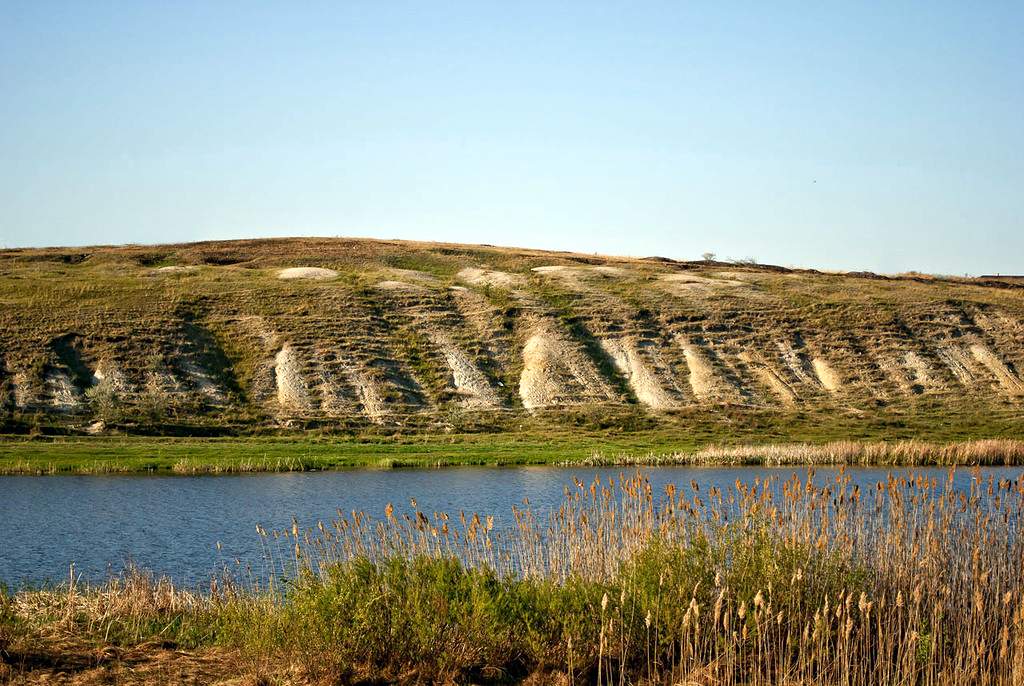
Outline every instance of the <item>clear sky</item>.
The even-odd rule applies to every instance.
[[[974,2],[506,2],[285,2],[0,0],[0,246],[162,242],[277,235],[336,235],[439,240],[691,259],[711,250],[721,257],[812,267],[953,273],[1024,272],[1024,2]]]

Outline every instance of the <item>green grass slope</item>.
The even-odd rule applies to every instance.
[[[7,454],[30,437],[144,437],[324,441],[343,446],[470,443],[499,434],[558,445],[566,437],[594,449],[615,451],[617,440],[641,448],[695,447],[709,443],[927,438],[942,440],[1019,436],[1024,392],[1024,299],[1021,285],[999,280],[827,273],[757,265],[627,258],[464,245],[319,238],[216,242],[178,245],[0,250],[0,432],[8,436]],[[280,276],[291,268],[316,268],[316,272]]]

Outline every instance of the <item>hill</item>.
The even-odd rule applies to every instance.
[[[674,431],[711,439],[734,435],[775,440],[825,438],[1018,436],[1024,397],[1024,289],[1012,280],[838,274],[761,265],[626,258],[481,246],[346,239],[298,238],[150,246],[0,250],[0,406],[4,433],[226,435],[315,433],[366,436],[519,431]]]

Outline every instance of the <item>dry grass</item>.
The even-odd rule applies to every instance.
[[[1009,439],[984,439],[971,441],[940,443],[918,440],[896,441],[833,441],[820,444],[803,443],[723,446],[716,445],[685,453],[607,456],[598,452],[586,459],[569,463],[595,466],[606,465],[753,465],[776,466],[807,465],[860,465],[927,466],[1024,465],[1024,441]]]
[[[209,595],[176,589],[167,579],[158,579],[140,570],[130,569],[101,587],[80,587],[72,567],[67,584],[62,588],[22,592],[12,595],[0,594],[0,683],[59,683],[81,685],[120,683],[154,684],[187,683],[227,683],[237,676],[241,663],[238,652],[208,647],[216,623],[209,620],[227,602],[228,594],[215,587]]]

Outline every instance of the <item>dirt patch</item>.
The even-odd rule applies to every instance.
[[[938,381],[931,366],[925,358],[915,351],[907,351],[901,354],[887,353],[875,355],[879,368],[899,389],[905,395],[915,395],[940,388],[942,384]]]
[[[698,400],[719,402],[738,399],[738,388],[716,370],[709,357],[699,346],[692,343],[686,338],[681,337],[677,340],[683,351],[689,371],[689,381],[693,394]]]
[[[156,268],[149,273],[156,275],[178,274],[195,272],[199,268],[195,266],[172,265]]]
[[[340,382],[338,378],[325,369],[320,369],[320,376],[315,390],[320,399],[320,410],[328,416],[337,417],[342,417],[353,414],[353,396],[348,391],[347,385]]]
[[[685,273],[678,273],[674,274],[665,274],[658,277],[658,283],[664,291],[677,296],[687,297],[702,293],[709,294],[724,292],[743,287],[749,288],[749,284],[740,281],[711,278]]]
[[[778,342],[777,345],[782,359],[787,369],[799,382],[811,384],[817,386],[819,382],[815,376],[809,360],[806,355],[793,344],[788,342]]]
[[[387,280],[377,283],[375,287],[381,290],[392,291],[416,293],[420,293],[426,290],[423,286],[402,281],[392,280]]]
[[[452,387],[464,398],[466,406],[475,408],[494,407],[499,404],[499,399],[484,373],[476,367],[466,354],[459,348],[445,335],[435,333],[431,335],[432,341],[442,353],[449,367],[451,376],[450,381]]]
[[[536,274],[556,279],[566,286],[573,288],[584,288],[588,273],[584,268],[559,265],[551,265],[547,266],[532,267],[531,271]]]
[[[471,324],[478,339],[485,339],[493,336],[497,333],[494,329],[495,325],[495,319],[498,315],[498,310],[488,300],[485,296],[477,291],[458,286],[453,286],[450,291],[454,303],[460,315],[467,323]]]
[[[831,393],[836,393],[842,390],[843,384],[843,380],[831,365],[824,358],[816,357],[811,360],[811,365],[820,385],[826,390]]]
[[[1013,317],[1004,312],[997,312],[995,315],[1000,324],[1003,328],[1007,329],[1010,334],[1014,336],[1020,336],[1024,331],[1024,324],[1020,320]]]
[[[904,396],[923,392],[923,386],[917,383],[911,370],[891,353],[872,353],[873,357],[878,369],[884,374],[885,378],[893,383]],[[873,390],[877,390],[880,397],[887,397],[887,393],[880,388],[873,385]]]
[[[568,405],[611,399],[611,392],[594,366],[575,343],[549,326],[542,325],[535,329],[523,348],[523,368],[520,379],[520,396],[525,408],[532,409],[551,406]]]
[[[131,388],[129,383],[124,373],[116,362],[108,358],[103,358],[97,364],[94,374],[97,384],[117,394],[125,394],[130,392]]]
[[[903,357],[903,363],[913,379],[914,383],[926,389],[933,389],[937,388],[941,385],[935,377],[930,364],[920,355],[913,351],[907,351]]]
[[[518,368],[520,353],[514,335],[518,310],[511,307],[504,311],[494,306],[485,295],[473,289],[454,290],[461,287],[453,287],[451,294],[453,304],[461,320],[461,328],[468,331],[474,340],[481,342],[480,353],[493,363],[491,370],[500,380],[496,382],[498,386],[497,392],[502,399],[502,405],[510,400],[503,389],[511,376],[510,370]]]
[[[756,358],[748,352],[740,353],[740,359],[747,363],[757,380],[769,389],[785,406],[792,407],[797,403],[799,397],[778,371],[762,359]]]
[[[680,404],[674,396],[667,391],[657,373],[642,356],[635,342],[621,339],[601,339],[600,345],[612,360],[618,371],[625,377],[638,401],[655,410],[664,411],[678,408]]]
[[[327,342],[318,340],[314,345],[312,353],[313,368],[306,376],[310,379],[308,383],[313,396],[319,399],[319,410],[327,416],[336,417],[345,417],[357,414],[355,394],[348,380],[348,376],[345,372],[347,365],[343,362],[338,362],[335,350],[336,341]]]
[[[273,327],[264,317],[256,315],[246,315],[240,317],[230,329],[234,344],[245,349],[252,360],[251,367],[239,370],[237,378],[246,398],[262,404],[276,400],[276,383],[274,369],[274,358],[283,342]]]
[[[213,404],[220,405],[226,403],[226,395],[224,390],[211,373],[190,359],[184,359],[179,361],[178,365],[181,371],[187,378],[188,382],[197,393]]]
[[[974,388],[977,383],[977,371],[970,355],[960,346],[953,344],[940,346],[935,353],[961,384],[968,388]]]
[[[595,279],[624,278],[629,275],[630,271],[624,268],[608,265],[586,266],[549,265],[536,267],[530,270],[537,274],[554,278],[571,287],[585,288],[588,282]]]
[[[186,315],[181,324],[181,344],[176,362],[187,386],[195,393],[199,395],[208,403],[214,405],[223,405],[227,403],[230,394],[242,395],[233,366],[222,346],[221,340],[208,326],[191,315]]]
[[[283,280],[327,280],[332,279],[338,276],[338,272],[334,270],[320,267],[294,267],[281,270],[277,273],[277,278]]]
[[[774,369],[764,366],[759,366],[754,368],[754,372],[761,382],[765,384],[779,399],[785,406],[794,406],[799,398],[796,394]]]
[[[720,278],[713,278],[687,273],[673,273],[659,276],[660,280],[669,283],[698,284],[713,286],[740,287],[749,285],[742,281]]]
[[[279,405],[285,408],[295,410],[307,410],[311,408],[311,402],[309,389],[302,375],[302,362],[298,354],[291,345],[285,345],[275,356],[274,370],[277,390],[277,398]]]
[[[361,370],[353,370],[349,375],[363,412],[370,420],[376,423],[382,423],[389,413],[387,401],[383,390],[378,382],[371,378],[369,374]]]
[[[457,278],[463,282],[482,287],[487,286],[511,290],[525,286],[526,280],[523,275],[494,270],[478,268],[465,268],[457,273]]]
[[[23,372],[15,372],[12,377],[11,383],[12,387],[12,393],[15,405],[20,408],[26,408],[36,403],[38,398],[38,389],[34,388],[27,374]]]
[[[1006,394],[1014,397],[1024,395],[1024,385],[1011,367],[989,348],[978,341],[965,346],[956,344],[941,345],[936,351],[938,356],[961,384],[970,389],[976,389],[983,377],[991,375]]]
[[[44,374],[44,390],[52,407],[61,412],[68,412],[80,409],[83,405],[83,398],[80,390],[75,384],[70,374],[62,369],[51,369]]]
[[[587,268],[591,271],[608,277],[616,277],[621,278],[630,275],[632,270],[626,268],[607,265],[598,265]]]
[[[1003,311],[996,310],[992,311],[974,311],[971,316],[978,327],[984,332],[1001,340],[1013,340],[1019,338],[1024,331],[1020,321],[1016,320]]]
[[[1009,395],[1015,396],[1024,395],[1024,384],[1002,359],[987,347],[979,343],[974,343],[969,349],[972,356],[993,374],[998,382]]]

